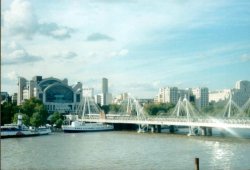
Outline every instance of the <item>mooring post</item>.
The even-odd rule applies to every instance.
[[[195,158],[195,170],[199,170],[199,158]]]

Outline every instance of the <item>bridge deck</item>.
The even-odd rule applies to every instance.
[[[85,117],[80,120],[87,122],[93,122],[112,123],[133,124],[138,124],[159,125],[166,125],[187,126],[193,126],[206,127],[227,128],[245,128],[250,129],[250,119],[214,119],[208,118],[210,119],[198,118],[189,118],[191,119],[183,118],[174,118],[154,117],[149,117],[139,118],[135,116],[123,116],[117,117],[119,116],[115,117],[108,117],[104,119],[100,119],[99,117]]]

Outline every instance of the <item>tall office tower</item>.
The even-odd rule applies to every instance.
[[[35,83],[32,79],[31,81],[28,81],[26,85],[27,85],[28,89],[28,99],[32,98],[33,96],[34,98],[34,91]]]
[[[112,100],[112,93],[111,95],[108,91],[108,79],[106,78],[102,78],[102,94],[100,94],[101,98],[101,105],[106,105],[111,104]]]
[[[103,94],[108,93],[108,79],[106,78],[102,78],[102,93],[105,93]]]
[[[17,101],[17,105],[20,105],[22,102],[24,98],[23,97],[23,91],[26,85],[27,80],[26,79],[22,77],[18,77],[18,86]]]
[[[202,87],[200,88],[196,88],[192,90],[194,95],[195,95],[195,102],[196,106],[199,110],[203,108],[208,106],[209,102],[209,95],[208,88],[206,87]]]
[[[232,89],[231,92],[232,96],[232,100],[236,103],[237,103],[237,105],[241,107],[242,106],[249,100],[250,96],[250,81],[242,80],[241,81],[237,81],[236,84],[235,89]]]

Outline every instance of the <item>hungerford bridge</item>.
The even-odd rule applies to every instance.
[[[94,122],[116,124],[133,124],[138,125],[139,129],[138,131],[145,131],[150,127],[152,131],[156,131],[161,132],[161,125],[168,125],[170,132],[174,132],[176,127],[180,126],[184,126],[189,127],[189,135],[197,135],[199,130],[200,135],[212,135],[212,128],[218,128],[224,130],[235,128],[250,129],[250,118],[246,113],[250,108],[250,98],[242,108],[238,107],[236,103],[232,100],[231,95],[224,109],[224,113],[220,118],[208,116],[204,114],[198,112],[186,98],[186,96],[183,100],[179,99],[179,100],[172,112],[169,116],[149,116],[143,108],[135,98],[130,96],[121,103],[121,107],[119,111],[115,113],[110,113],[105,115],[103,111],[99,108],[91,98],[85,98],[80,106],[79,106],[77,115],[81,115],[80,120],[86,122]]]

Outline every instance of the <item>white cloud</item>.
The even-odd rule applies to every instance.
[[[27,1],[19,0],[15,0],[11,5],[9,10],[5,11],[3,15],[3,23],[6,31],[8,31],[13,35],[20,35],[27,39],[31,39],[34,34],[36,33],[38,25],[37,19],[35,15],[33,15],[31,4]]]
[[[35,14],[29,1],[23,0],[15,0],[10,4],[10,9],[3,12],[3,28],[5,34],[5,32],[10,36],[14,36],[21,37],[27,39],[32,39],[35,34],[39,34],[43,35],[50,36],[57,39],[63,39],[70,38],[71,33],[75,31],[71,28],[69,28],[64,26],[60,26],[55,23],[39,23],[36,14]]]
[[[6,43],[2,46],[5,48],[2,48],[2,64],[5,65],[11,65],[22,64],[33,63],[38,62],[43,60],[43,58],[39,56],[33,55],[29,53],[19,44],[15,42],[9,42],[11,43]]]
[[[74,31],[74,29],[68,27],[62,26],[57,25],[59,24],[53,23],[43,23],[39,25],[39,30],[38,30],[40,34],[50,36],[56,39],[57,39],[61,40],[66,39],[71,37],[71,33],[75,32]]]
[[[74,59],[78,56],[77,55],[75,52],[71,51],[64,51],[66,52],[62,52],[55,55],[54,56],[55,59],[60,59],[65,60],[65,59],[69,60]]]
[[[7,75],[6,78],[8,78],[10,80],[17,80],[18,74],[17,75],[16,71],[13,70],[9,72],[5,75]]]
[[[87,41],[113,41],[115,40],[111,37],[107,35],[99,33],[92,33],[94,34],[90,34],[87,38]]]

